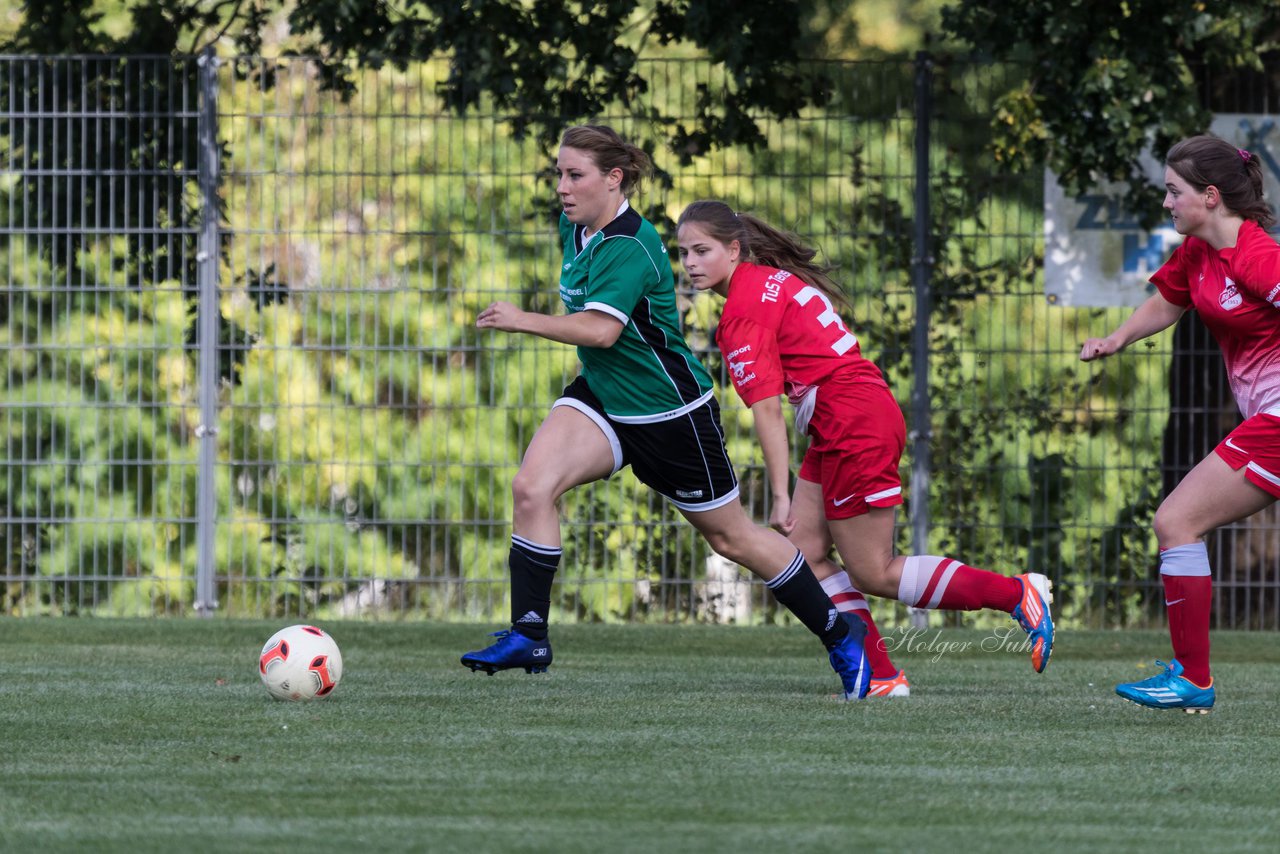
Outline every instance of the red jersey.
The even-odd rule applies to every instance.
[[[1246,220],[1240,229],[1235,246],[1218,251],[1198,238],[1188,236],[1150,280],[1165,299],[1177,306],[1194,307],[1222,349],[1229,381],[1241,412],[1247,418],[1260,414],[1280,415],[1280,246],[1255,222]]]
[[[734,387],[748,407],[767,397],[785,393],[793,404],[799,404],[809,391],[839,373],[841,378],[887,386],[877,366],[861,355],[857,338],[846,328],[825,293],[786,271],[745,262],[739,264],[731,277],[726,303],[716,332],[716,341],[728,365]]]

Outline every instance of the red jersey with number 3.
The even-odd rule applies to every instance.
[[[1150,280],[1166,300],[1183,308],[1194,307],[1222,349],[1229,381],[1241,412],[1247,418],[1260,414],[1280,415],[1280,246],[1255,222],[1246,220],[1239,230],[1236,246],[1217,251],[1198,238],[1188,236]]]
[[[877,366],[861,355],[857,339],[846,327],[825,293],[786,271],[745,262],[739,264],[731,278],[727,298],[716,333],[716,341],[728,365],[730,377],[741,398],[749,406],[765,398],[785,393],[794,405],[810,390],[838,373],[845,379],[887,386]]]

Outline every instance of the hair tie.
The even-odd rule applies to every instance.
[[[1244,149],[1236,149],[1241,158],[1243,162],[1248,163],[1251,158],[1251,153]]]

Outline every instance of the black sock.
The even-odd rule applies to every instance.
[[[540,545],[513,535],[509,559],[511,586],[511,611],[513,628],[534,640],[546,640],[552,585],[563,549]]]
[[[784,571],[766,584],[780,604],[786,607],[830,649],[846,637],[849,631],[848,623],[841,618],[838,611],[805,560],[801,552],[797,551],[796,556]]]

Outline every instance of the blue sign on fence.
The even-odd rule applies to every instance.
[[[1070,197],[1062,189],[1053,172],[1045,170],[1045,294],[1050,303],[1066,306],[1137,306],[1153,291],[1147,280],[1183,239],[1167,222],[1151,231],[1139,227],[1136,215],[1124,210],[1120,202],[1126,188],[1123,184],[1102,183],[1083,195]],[[1266,195],[1274,209],[1280,201],[1280,126],[1274,118],[1263,115],[1218,114],[1211,125],[1211,132],[1262,158]],[[1144,172],[1157,186],[1163,186],[1164,165],[1155,156],[1143,157]]]

